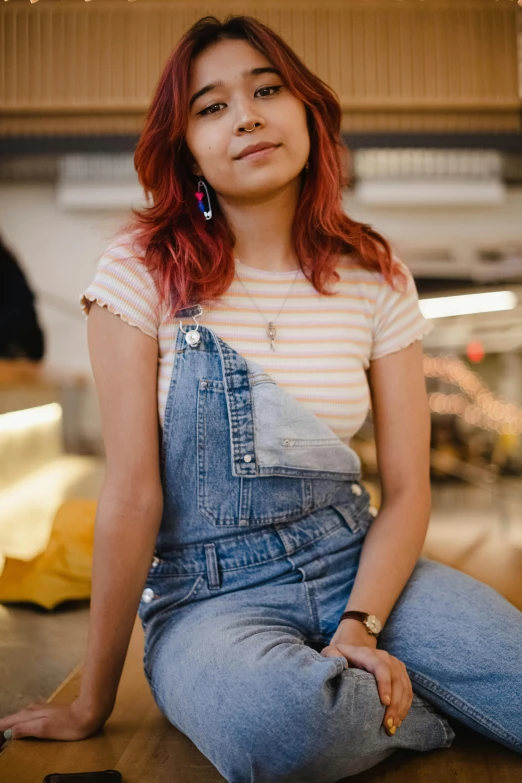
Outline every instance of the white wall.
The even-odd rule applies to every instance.
[[[108,245],[114,232],[125,217],[124,212],[64,212],[56,206],[54,185],[25,185],[2,184],[0,188],[0,231],[6,244],[13,250],[35,291],[42,290],[61,297],[77,307],[80,318],[74,318],[60,312],[39,297],[38,311],[47,340],[46,363],[50,371],[67,374],[91,372],[86,339],[86,323],[79,306],[79,295],[93,278],[98,258]]]

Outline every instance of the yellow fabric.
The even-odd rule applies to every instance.
[[[91,594],[91,583],[94,536],[94,527],[97,502],[93,500],[72,499],[64,502],[56,512],[48,545],[45,551],[30,561],[24,561],[7,557],[4,569],[0,577],[0,602],[32,602],[50,610],[63,601],[89,598]]]

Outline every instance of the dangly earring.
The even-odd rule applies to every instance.
[[[202,180],[198,180],[198,191],[194,194],[198,202],[198,206],[200,210],[204,215],[207,220],[212,219],[212,208],[208,190],[206,183]],[[203,199],[206,195],[208,210],[206,210],[203,203]],[[204,188],[205,193],[202,192],[201,188]]]

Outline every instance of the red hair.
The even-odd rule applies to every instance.
[[[213,212],[212,220],[205,221],[194,196],[197,180],[189,167],[194,160],[185,140],[188,117],[190,74],[193,60],[211,44],[226,39],[244,39],[264,55],[281,74],[284,83],[305,105],[310,142],[309,169],[302,174],[302,187],[292,226],[293,246],[304,273],[320,294],[333,295],[325,288],[332,278],[337,282],[341,277],[335,270],[340,254],[354,254],[360,266],[381,272],[391,286],[394,273],[405,280],[405,276],[394,258],[388,241],[369,225],[352,220],[342,209],[341,188],[349,184],[348,169],[349,153],[340,136],[342,110],[333,90],[307,67],[289,45],[265,24],[250,16],[228,16],[223,23],[213,16],[206,16],[195,23],[180,40],[171,54],[157,84],[134,155],[134,165],[150,205],[141,210],[131,209],[133,215],[125,228],[134,232],[140,247],[140,258],[155,276],[162,301],[168,300],[173,312],[190,305],[219,298],[230,286],[234,277],[233,251],[235,239],[209,182],[208,186]]]

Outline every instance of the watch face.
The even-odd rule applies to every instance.
[[[381,624],[377,617],[373,615],[369,615],[366,621],[366,623],[372,632],[376,633],[380,632],[381,628]]]

